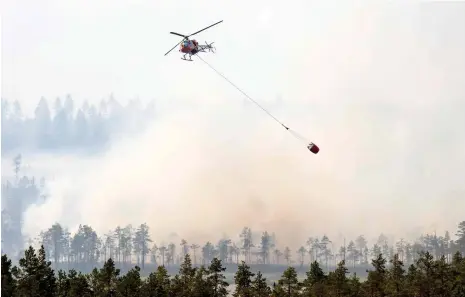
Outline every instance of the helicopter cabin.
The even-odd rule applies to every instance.
[[[186,53],[196,54],[198,52],[197,48],[198,44],[196,40],[184,40],[181,44],[181,52]]]

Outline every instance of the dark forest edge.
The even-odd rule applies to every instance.
[[[286,269],[279,280],[270,285],[261,272],[253,273],[248,265],[242,261],[233,277],[235,286],[231,293],[236,297],[286,296],[290,297],[305,296],[317,297],[332,296],[366,297],[371,296],[399,296],[408,297],[425,296],[434,297],[438,296],[459,297],[465,296],[465,259],[460,252],[456,252],[448,264],[444,255],[435,260],[432,254],[421,251],[413,264],[405,267],[397,253],[388,261],[380,254],[371,260],[372,267],[368,272],[367,281],[361,281],[356,274],[349,275],[344,261],[340,261],[334,271],[325,274],[317,261],[312,262],[304,279],[299,279],[295,268],[291,266]],[[170,277],[164,265],[160,266],[146,278],[141,277],[139,266],[135,266],[125,274],[121,275],[113,260],[109,258],[100,269],[94,268],[88,275],[72,270],[65,272],[61,270],[56,273],[52,268],[51,262],[46,260],[45,250],[43,246],[36,252],[32,246],[25,253],[18,266],[13,266],[7,255],[2,255],[2,296],[8,297],[31,296],[56,297],[60,296],[78,297],[97,296],[166,297],[197,296],[201,297],[218,296],[227,296],[229,284],[224,274],[226,269],[218,258],[214,257],[209,264],[198,267],[193,267],[190,255],[186,254],[177,274]]]

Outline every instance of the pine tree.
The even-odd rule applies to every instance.
[[[451,273],[454,278],[453,287],[451,291],[451,297],[454,297],[465,296],[465,257],[462,257],[461,253],[460,252],[456,252],[453,256],[451,266]]]
[[[434,263],[434,278],[435,280],[433,290],[433,294],[436,296],[448,296],[450,291],[452,291],[454,278],[453,277],[451,266],[447,264],[445,256],[444,255],[437,259]]]
[[[149,247],[149,243],[152,242],[152,241],[149,235],[149,229],[148,225],[144,223],[139,226],[134,235],[133,242],[135,247],[139,254],[138,256],[140,257],[141,261],[141,266],[143,270],[145,267],[145,259],[150,250]]]
[[[221,260],[215,257],[212,261],[208,269],[208,275],[207,279],[209,284],[210,284],[213,291],[213,297],[226,297],[228,294],[227,288],[229,285],[225,280],[223,273],[226,269],[226,268],[222,266]]]
[[[236,288],[235,286],[235,291],[233,294],[234,297],[249,297],[253,296],[252,293],[252,278],[255,274],[250,271],[250,267],[243,261],[242,262],[238,267],[238,269],[234,277]]]
[[[419,292],[421,292],[427,296],[431,296],[433,291],[435,279],[434,278],[434,262],[433,255],[428,252],[420,252],[420,256],[416,262],[416,265],[418,269],[418,278]]]
[[[65,297],[69,295],[70,287],[70,281],[67,274],[63,271],[61,269],[58,273],[57,284],[57,297]]]
[[[68,273],[69,286],[69,290],[67,295],[64,296],[69,297],[89,297],[93,296],[91,288],[87,277],[80,272],[79,273],[74,270],[70,270]]]
[[[261,272],[259,270],[255,278],[252,282],[252,292],[253,292],[252,296],[255,297],[266,297],[270,296],[271,292],[271,290]]]
[[[414,264],[411,264],[408,269],[406,276],[406,294],[409,296],[418,296],[421,278],[420,280],[420,273],[417,268]]]
[[[362,293],[362,285],[359,278],[357,277],[356,273],[352,273],[354,274],[349,278],[349,290],[348,297],[359,297],[363,296]]]
[[[305,296],[310,296],[321,297],[325,296],[326,292],[325,288],[326,276],[317,261],[311,262],[310,270],[306,272],[306,278],[303,283],[304,293]]]
[[[171,282],[169,274],[164,266],[159,266],[156,272],[150,274],[146,281],[143,285],[142,296],[147,297],[157,296],[158,297],[169,297],[170,291]]]
[[[461,255],[465,255],[465,221],[461,221],[458,226],[458,230],[456,234],[457,238],[456,243],[459,249],[459,251],[463,254]]]
[[[297,275],[295,268],[291,266],[286,269],[278,283],[282,290],[285,294],[285,296],[290,297],[298,296],[298,295],[300,291],[301,285],[298,280]]]
[[[387,270],[386,269],[386,260],[381,253],[376,258],[372,260],[372,264],[375,269],[371,271],[368,271],[368,275],[366,285],[367,286],[371,296],[375,297],[376,296],[385,296],[385,287]]]
[[[393,259],[390,260],[391,266],[388,272],[387,277],[387,292],[389,292],[390,296],[397,297],[404,296],[405,276],[405,271],[403,268],[403,262],[399,259],[399,255],[395,254]]]
[[[176,296],[185,297],[191,296],[193,290],[195,273],[196,273],[196,269],[192,267],[192,263],[189,254],[185,254],[183,263],[181,265],[178,277],[174,279],[172,285],[173,289],[176,293]]]
[[[203,265],[196,270],[196,273],[194,279],[194,289],[193,289],[191,297],[204,297],[211,296],[213,295],[213,291],[207,280],[208,272],[208,271]]]
[[[19,264],[19,268],[14,271],[14,275],[17,280],[17,294],[20,296],[33,296],[54,297],[56,292],[56,279],[54,272],[51,268],[51,262],[46,261],[45,249],[42,245],[37,256],[35,250],[31,247],[27,250],[26,250],[24,258],[20,259]]]
[[[124,275],[118,279],[117,289],[118,295],[128,297],[139,297],[141,292],[142,284],[140,273],[140,267],[136,266]]]
[[[346,268],[345,263],[344,261],[341,261],[338,265],[335,271],[330,273],[328,276],[328,281],[330,285],[332,293],[337,297],[347,296],[349,294],[350,290],[349,286],[349,282],[347,278],[348,269]]]
[[[120,273],[120,269],[116,269],[114,261],[110,258],[105,262],[103,267],[99,270],[95,268],[90,275],[91,287],[97,297],[115,296],[118,282],[118,278]]]
[[[13,269],[11,260],[9,259],[8,258],[6,254],[2,255],[1,262],[1,276],[2,274],[1,283],[1,296],[12,296],[15,292],[16,285],[16,281],[13,277],[12,269]]]

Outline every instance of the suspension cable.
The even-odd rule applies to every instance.
[[[295,131],[291,129],[282,122],[280,121],[268,111],[246,93],[240,88],[236,85],[223,74],[216,69],[199,55],[195,55],[203,62],[220,76],[229,83],[246,97],[266,113],[273,119],[287,130],[296,138],[305,142],[305,143],[309,143],[309,141],[304,137]]]
[[[280,121],[264,108],[252,98],[241,89],[237,86],[230,80],[224,75],[217,70],[210,64],[203,59],[200,55],[195,55],[219,75],[228,82],[235,88],[239,91],[251,101],[255,104],[271,117],[277,122],[281,125],[287,130],[289,130],[289,128]]]

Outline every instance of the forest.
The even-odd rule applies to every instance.
[[[42,203],[47,199],[46,182],[45,177],[26,176],[24,168],[30,156],[40,153],[73,155],[80,154],[94,154],[105,150],[114,138],[127,135],[136,135],[144,130],[155,117],[155,106],[153,101],[144,106],[138,98],[130,100],[124,105],[117,101],[113,95],[101,99],[98,104],[91,104],[85,100],[80,107],[70,94],[50,100],[41,97],[30,116],[24,111],[18,100],[10,100],[2,97],[1,104],[1,129],[2,183],[1,201],[2,209],[2,251],[8,255],[16,254],[25,244],[22,227],[24,213],[29,206]],[[11,165],[13,175],[8,171]]]
[[[217,297],[230,295],[239,297],[286,296],[305,296],[318,297],[329,296],[372,297],[376,296],[417,297],[465,297],[465,257],[458,251],[449,259],[444,255],[436,259],[429,251],[422,251],[417,254],[413,263],[407,266],[396,252],[388,261],[382,254],[374,255],[365,281],[361,281],[357,274],[350,275],[343,259],[332,272],[325,273],[317,260],[310,263],[304,278],[299,279],[295,267],[289,265],[278,279],[270,284],[260,271],[253,273],[245,261],[241,261],[231,283],[235,287],[229,291],[230,284],[224,274],[226,269],[221,260],[216,257],[204,265],[194,267],[189,254],[185,254],[178,272],[174,276],[170,275],[164,265],[160,265],[146,277],[141,277],[140,266],[135,266],[123,275],[110,257],[100,269],[96,268],[86,275],[73,269],[67,271],[59,270],[56,274],[47,258],[45,249],[42,245],[38,252],[31,247],[25,251],[17,266],[13,266],[11,261],[6,255],[2,255],[2,296],[67,296],[71,297],[110,296],[144,297],[181,296]]]
[[[41,98],[36,106],[32,117],[27,117],[18,100],[12,101],[2,98],[1,103],[1,120],[2,156],[8,153],[22,151],[49,152],[64,151],[68,152],[93,151],[104,148],[110,139],[117,134],[126,133],[134,134],[144,130],[148,122],[153,119],[155,107],[153,101],[144,107],[138,98],[129,101],[125,106],[120,103],[111,95],[101,100],[99,104],[90,104],[85,100],[80,108],[70,95],[66,95],[64,99],[57,97],[52,103],[45,98]]]
[[[298,246],[291,246],[279,240],[272,230],[253,230],[247,226],[229,238],[223,237],[211,242],[190,242],[178,237],[166,243],[150,236],[150,228],[147,224],[119,226],[104,234],[97,233],[92,226],[83,224],[72,234],[66,226],[56,223],[44,230],[35,238],[25,238],[22,232],[22,216],[28,205],[47,199],[45,180],[21,175],[22,157],[18,155],[11,161],[15,174],[14,179],[2,182],[2,269],[2,290],[26,290],[23,286],[37,286],[41,290],[48,286],[44,284],[23,284],[27,280],[48,278],[28,275],[31,271],[54,270],[50,277],[52,292],[41,291],[37,296],[223,296],[211,286],[213,269],[219,269],[231,294],[245,282],[246,289],[235,296],[265,296],[251,288],[257,286],[264,289],[267,295],[270,291],[276,296],[357,296],[463,296],[463,270],[462,257],[465,253],[465,221],[460,222],[457,229],[438,234],[422,234],[415,240],[405,240],[401,238],[395,241],[383,234],[371,242],[362,234],[354,238],[346,238],[345,244],[322,234],[311,235]],[[391,273],[393,258],[404,266],[395,273],[400,273],[402,293],[392,294]],[[175,292],[185,264],[192,267],[189,293]],[[432,282],[447,282],[447,292],[432,287],[424,288],[422,284],[431,284],[431,278],[441,276],[431,268],[448,270],[445,277]],[[290,282],[285,277],[297,278],[287,295],[283,295],[283,285]],[[106,284],[96,284],[106,278],[112,286],[111,294],[97,286],[109,288]],[[249,277],[236,283],[235,275],[244,271]],[[335,291],[333,281],[336,276],[341,281],[339,291]],[[128,279],[137,283],[130,288],[120,289],[127,285]],[[23,246],[41,247],[37,252],[33,249],[23,250]],[[23,268],[34,263],[45,268]],[[211,268],[212,263],[220,263],[222,268]],[[307,278],[318,278],[317,283],[311,283]],[[12,296],[10,291],[2,291],[7,296]],[[383,285],[369,284],[376,280]],[[157,288],[159,280],[165,285]],[[375,272],[383,273],[382,280]],[[147,295],[143,292],[160,292]],[[12,285],[3,285],[7,280]],[[103,274],[110,273],[110,277]]]
[[[225,296],[230,293],[236,296],[459,296],[465,296],[465,221],[459,222],[457,230],[419,235],[416,240],[396,239],[381,233],[375,241],[361,234],[353,238],[335,239],[323,234],[311,234],[296,247],[284,242],[271,230],[254,230],[246,226],[230,237],[220,237],[208,242],[191,242],[174,235],[165,242],[151,236],[150,226],[144,223],[136,226],[117,226],[104,234],[98,233],[92,226],[83,224],[72,234],[66,226],[56,223],[44,230],[35,238],[25,238],[22,228],[24,211],[32,204],[40,204],[48,198],[45,178],[25,176],[23,172],[23,155],[17,152],[54,152],[63,150],[67,153],[81,151],[90,153],[104,148],[116,133],[139,133],[154,115],[153,103],[144,108],[135,100],[123,107],[112,97],[102,100],[98,106],[85,103],[78,109],[70,95],[63,100],[57,97],[52,108],[46,99],[41,98],[31,119],[23,115],[20,104],[2,99],[2,163],[5,155],[14,156],[9,160],[15,176],[2,176],[2,296]]]
[[[145,272],[147,265],[158,266],[179,266],[187,254],[191,255],[194,266],[206,265],[217,258],[227,265],[237,265],[242,261],[248,264],[266,266],[281,265],[302,267],[316,261],[326,270],[343,260],[351,267],[370,265],[369,260],[380,254],[389,259],[398,254],[401,261],[407,264],[416,263],[421,252],[428,252],[437,260],[444,256],[448,264],[457,252],[465,255],[465,221],[461,221],[453,239],[447,231],[444,236],[425,234],[412,243],[402,239],[390,243],[385,235],[381,234],[376,242],[369,245],[363,234],[352,240],[348,239],[345,246],[335,247],[327,235],[310,237],[299,247],[291,247],[279,242],[276,235],[267,231],[255,232],[246,226],[233,238],[222,238],[214,242],[207,242],[202,244],[181,239],[177,242],[157,243],[151,238],[149,226],[144,223],[135,228],[130,225],[123,227],[117,226],[113,231],[99,235],[90,225],[81,225],[76,233],[72,234],[64,227],[57,223],[42,232],[36,239],[28,243],[44,247],[47,259],[52,262],[55,268],[74,269],[87,272],[111,258],[117,267],[126,271],[136,264]]]

